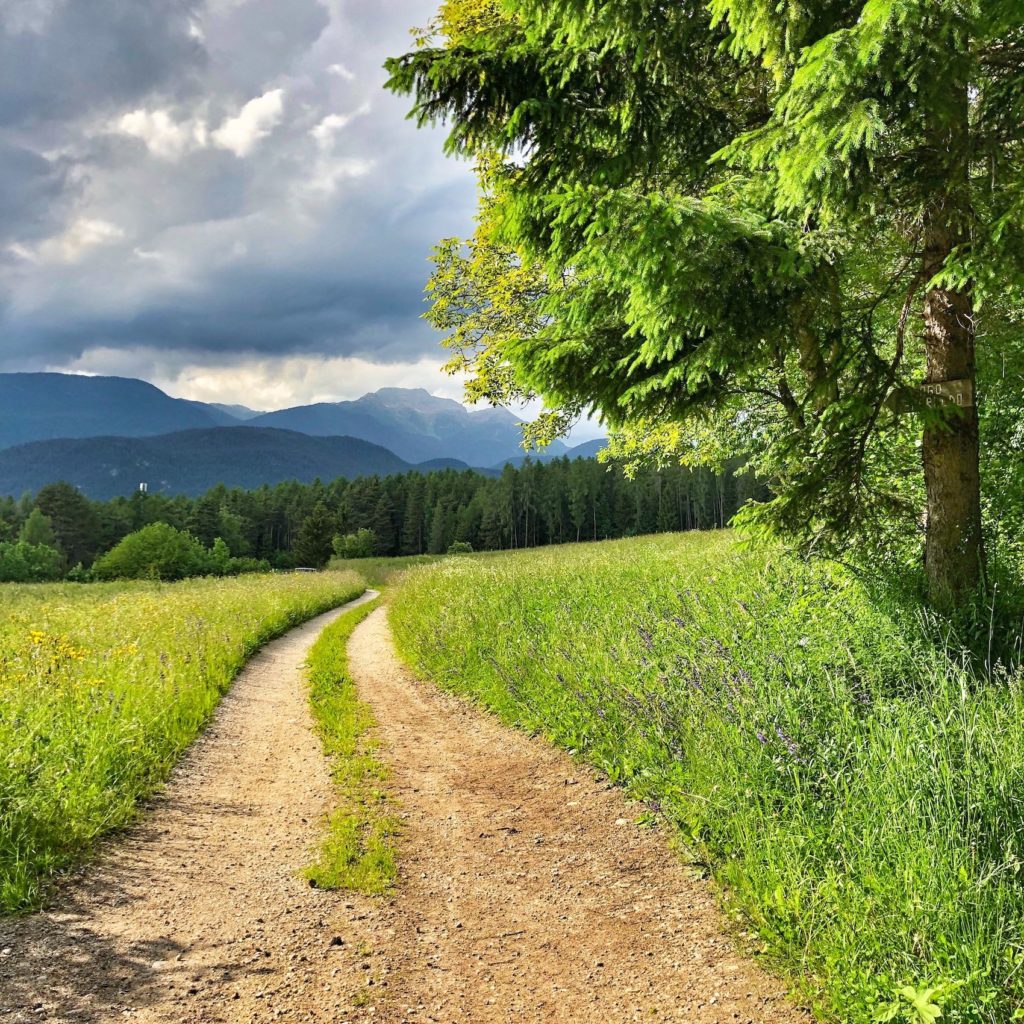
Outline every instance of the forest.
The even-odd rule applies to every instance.
[[[296,566],[323,567],[333,554],[392,556],[444,553],[456,544],[471,550],[502,550],[684,530],[724,527],[745,502],[764,493],[753,477],[728,466],[722,473],[679,466],[640,469],[632,475],[596,460],[562,459],[507,466],[498,476],[455,470],[305,483],[290,482],[249,491],[218,486],[196,499],[142,492],[104,502],[90,500],[66,483],[51,484],[32,496],[0,502],[0,579],[17,582],[86,578],[99,557],[99,576],[157,575],[166,578]],[[138,556],[114,562],[104,556],[146,529]],[[173,565],[160,569],[147,552],[156,544],[174,546]],[[154,530],[159,524],[177,532]]]

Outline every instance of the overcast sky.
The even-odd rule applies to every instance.
[[[458,397],[460,386],[437,373],[443,356],[434,333],[419,319],[430,248],[439,238],[469,233],[475,200],[469,166],[443,158],[441,133],[420,131],[404,119],[408,103],[383,91],[382,60],[409,48],[409,29],[430,19],[435,0],[0,0],[0,371],[54,369],[139,376],[178,396],[268,408],[353,397],[383,385],[416,386]]]

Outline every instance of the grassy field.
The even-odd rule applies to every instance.
[[[394,841],[400,827],[384,785],[388,771],[375,755],[376,744],[371,733],[374,722],[370,708],[360,700],[348,669],[347,644],[353,631],[380,603],[379,599],[346,612],[321,634],[311,651],[308,663],[311,705],[325,751],[331,761],[332,772],[342,803],[331,815],[317,861],[306,870],[306,877],[319,888],[347,889],[373,895],[383,894],[392,886],[397,875]]]
[[[375,557],[355,559],[333,558],[330,565],[330,569],[352,571],[357,573],[366,580],[369,587],[380,588],[386,586],[407,569],[434,564],[446,557],[438,555],[416,555],[397,557]]]
[[[648,803],[720,882],[728,907],[758,932],[777,969],[788,973],[823,1014],[847,1022],[886,1021],[932,1024],[939,1010],[944,1022],[1005,1022],[1024,1017],[1024,697],[1020,675],[983,680],[937,651],[913,616],[881,608],[842,570],[801,565],[781,555],[740,549],[730,534],[693,534],[444,562],[409,572],[392,600],[391,617],[402,654],[442,685],[480,701],[507,721],[573,749]]]
[[[166,584],[143,584],[0,586],[0,894],[0,912],[37,906],[44,897],[47,878],[87,853],[97,837],[130,821],[139,800],[164,780],[178,756],[197,735],[242,664],[263,643],[292,626],[362,593],[365,581],[352,572],[311,575],[274,575]]]

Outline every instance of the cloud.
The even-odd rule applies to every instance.
[[[281,367],[337,367],[365,363],[406,382],[421,371],[430,390],[452,384],[435,378],[438,339],[421,320],[430,249],[440,237],[471,231],[475,190],[469,166],[444,159],[439,133],[419,132],[406,118],[408,103],[383,91],[383,59],[408,47],[408,28],[429,20],[436,0],[394,0],[386,5],[337,0],[59,0],[8,0],[0,5],[0,294],[0,370],[75,367],[101,350],[109,373],[122,353],[125,372],[172,381],[168,364],[216,370],[267,366],[268,379],[309,394],[305,375]],[[359,380],[387,382],[368,369]]]
[[[331,113],[324,118],[309,132],[321,148],[325,149],[333,147],[339,134],[357,117],[369,115],[372,109],[370,103],[365,103],[356,110],[347,114]]]
[[[157,91],[183,96],[193,95],[209,54],[189,32],[191,0],[173,4],[155,0],[8,0],[0,6],[0,125],[32,126],[39,138],[59,139],[61,126],[66,127],[76,118],[114,109]]]
[[[28,33],[41,34],[50,22],[59,6],[58,0],[8,0],[4,9],[1,13],[5,26],[11,33],[16,35]]]
[[[199,118],[177,122],[168,110],[160,109],[149,111],[141,108],[121,116],[115,125],[115,130],[143,141],[150,152],[159,157],[170,160],[177,160],[190,151],[206,147],[209,142],[209,134],[205,119]]]
[[[0,137],[0,244],[18,242],[26,244],[57,230],[74,200],[77,186],[73,178],[73,163],[59,156],[48,157],[12,140]]]
[[[221,127],[212,133],[211,138],[215,144],[234,153],[239,158],[247,157],[255,148],[258,142],[266,137],[282,121],[284,89],[277,88],[269,91],[245,104],[237,116],[226,120]]]
[[[355,357],[314,357],[292,356],[256,359],[236,358],[210,363],[203,353],[167,352],[156,350],[95,348],[62,368],[71,372],[102,375],[146,372],[154,384],[173,396],[208,402],[243,405],[265,412],[301,404],[350,400],[384,386],[413,387],[429,386],[432,393],[461,400],[462,380],[441,373],[442,360],[430,357],[408,362],[383,362]]]
[[[95,247],[111,244],[123,238],[125,233],[120,227],[102,219],[79,218],[70,224],[64,232],[54,238],[48,239],[39,245],[35,252],[35,258],[42,262],[74,262],[84,257],[89,250]]]

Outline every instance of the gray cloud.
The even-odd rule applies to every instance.
[[[0,138],[0,180],[4,184],[0,190],[0,246],[19,238],[31,240],[44,237],[58,225],[70,199],[69,190],[69,163],[61,158],[49,159],[33,150]]]
[[[408,366],[425,357],[437,358],[436,339],[419,319],[430,247],[442,236],[469,230],[474,199],[468,167],[444,160],[439,136],[418,132],[404,117],[406,103],[383,92],[382,60],[409,45],[408,29],[431,16],[433,0],[399,0],[383,5],[356,0],[178,0],[9,0],[0,9],[0,173],[8,183],[0,203],[0,369],[69,365],[88,368],[88,352],[124,350],[137,369],[141,353],[182,350],[192,366],[294,355],[359,358]],[[23,79],[4,61],[7,55],[18,61]]]
[[[133,101],[161,87],[181,96],[199,86],[195,76],[206,62],[207,54],[193,30],[194,16],[200,6],[184,0],[166,4],[153,0],[8,0],[0,10],[0,124],[19,126],[66,120]]]

